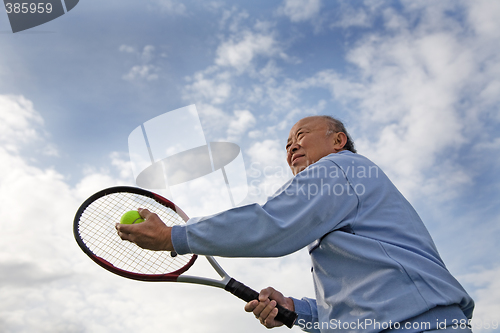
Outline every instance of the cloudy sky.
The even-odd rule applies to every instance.
[[[500,204],[500,157],[500,2],[495,0],[350,1],[302,0],[266,1],[82,0],[70,13],[39,27],[13,34],[5,12],[0,17],[0,332],[255,332],[267,330],[242,309],[245,303],[218,289],[180,284],[135,282],[118,277],[93,264],[78,248],[72,234],[72,220],[82,200],[100,189],[119,184],[135,184],[128,153],[128,136],[138,125],[168,111],[196,104],[207,141],[230,141],[241,147],[250,186],[247,200],[260,202],[292,174],[286,170],[284,147],[289,128],[304,115],[329,114],[344,120],[360,152],[375,161],[413,204],[430,231],[447,266],[476,301],[475,332],[500,332],[497,328],[479,328],[500,321]],[[293,297],[314,296],[307,254],[302,251],[281,259],[224,259],[219,260],[231,275],[257,290],[272,285]],[[210,272],[203,266],[198,273]]]

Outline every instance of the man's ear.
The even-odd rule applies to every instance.
[[[338,133],[334,133],[333,138],[334,149],[335,149],[338,151],[342,150],[347,143],[347,135],[343,132],[336,132]]]

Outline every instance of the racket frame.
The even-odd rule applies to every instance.
[[[79,230],[79,220],[85,210],[94,202],[100,198],[111,194],[123,192],[136,194],[148,197],[165,206],[171,209],[179,215],[184,221],[188,220],[187,215],[178,207],[170,201],[154,193],[138,188],[126,186],[117,186],[102,190],[89,197],[80,207],[75,215],[73,229],[74,236],[81,249],[95,262],[102,267],[118,275],[123,277],[141,281],[147,281],[152,282],[156,281],[175,282],[181,274],[188,270],[194,263],[198,257],[195,253],[186,265],[176,271],[165,274],[144,274],[132,272],[118,268],[108,261],[94,254],[87,246],[80,235]]]

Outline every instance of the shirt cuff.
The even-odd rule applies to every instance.
[[[171,241],[174,248],[175,252],[181,255],[189,253],[191,253],[191,251],[188,244],[187,237],[187,231],[185,226],[176,225],[172,227],[171,236]]]
[[[295,320],[295,325],[300,327],[303,331],[310,332],[319,333],[320,331],[316,329],[314,324],[317,320],[317,311],[315,305],[315,301],[311,299],[304,298],[300,300],[291,297],[294,303],[294,309],[298,316],[296,322]]]

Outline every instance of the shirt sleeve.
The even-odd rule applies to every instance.
[[[319,329],[315,328],[315,323],[319,321],[318,318],[317,305],[316,300],[309,298],[303,298],[299,300],[292,297],[294,304],[295,311],[298,316],[294,326],[300,327],[304,331],[314,333],[320,333]]]
[[[172,242],[176,251],[180,254],[191,253],[228,257],[277,257],[292,253],[306,246],[331,231],[350,213],[356,209],[358,202],[357,195],[345,195],[347,189],[355,193],[342,171],[335,163],[327,159],[322,159],[301,172],[287,183],[263,205],[253,204],[235,208],[209,217],[191,218],[186,225],[174,227],[172,231]],[[338,196],[334,193],[344,193]]]

